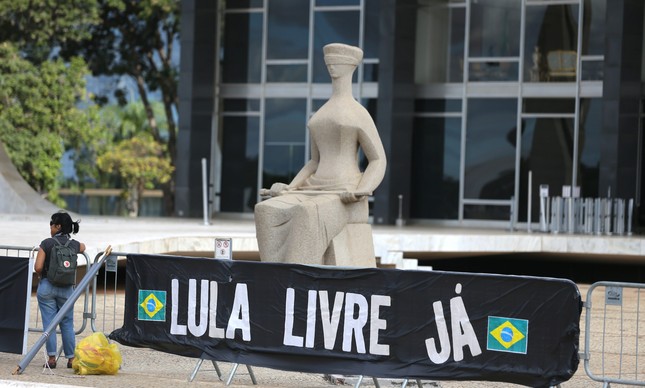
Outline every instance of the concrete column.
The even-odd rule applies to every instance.
[[[175,215],[182,217],[201,217],[203,212],[202,203],[202,189],[201,158],[210,158],[212,125],[214,109],[217,11],[218,0],[182,0],[181,5],[181,48],[179,90],[179,120],[177,142],[177,164],[175,174]]]
[[[414,104],[414,74],[417,0],[381,0],[379,63],[379,92],[376,124],[386,152],[388,166],[384,180],[376,191],[373,210],[375,224],[394,224],[399,212],[399,195],[403,195],[403,219],[408,218],[409,211],[413,120]]]

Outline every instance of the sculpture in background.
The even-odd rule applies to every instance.
[[[311,118],[308,123],[311,146],[311,158],[289,184],[275,182],[269,190],[264,189],[260,194],[270,198],[257,204],[255,208],[255,225],[261,261],[365,267],[376,266],[371,227],[368,222],[368,198],[382,181],[386,168],[386,156],[374,122],[367,111],[352,95],[352,75],[363,56],[362,49],[344,44],[334,43],[324,46],[324,59],[332,81],[332,96]],[[359,146],[369,163],[364,171],[360,171],[358,154]]]

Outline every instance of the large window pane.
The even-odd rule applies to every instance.
[[[306,99],[266,99],[265,127],[265,142],[269,143],[274,142],[304,142],[306,133]]]
[[[575,80],[577,57],[578,5],[559,4],[555,5],[542,5],[526,6],[526,24],[524,66],[524,81],[541,82],[570,81]]]
[[[463,82],[463,66],[465,31],[465,8],[448,8],[446,0],[433,0],[424,2],[419,9],[417,27],[415,67],[415,82],[420,83],[443,82]]]
[[[479,0],[471,3],[471,10],[469,55],[472,57],[506,57],[519,55],[519,44],[520,30],[521,8],[522,2],[517,0]]]
[[[307,65],[268,65],[267,68],[266,81],[269,83],[284,83],[303,82],[307,82]]]
[[[270,0],[268,3],[268,20],[267,43],[267,59],[306,59],[308,55],[309,8],[309,1],[277,0]]]
[[[304,165],[305,149],[304,144],[297,144],[293,144],[273,145],[265,144],[264,150],[263,179],[262,186],[265,188],[270,188],[272,184],[277,182],[288,183],[291,181]]]
[[[262,13],[229,13],[226,17],[225,29],[224,56],[222,70],[223,78],[223,82],[230,83],[259,83],[261,79],[261,63],[262,21]]]
[[[517,99],[468,99],[468,107],[465,164],[465,180],[464,193],[466,199],[510,199],[514,192],[516,120]]]
[[[415,167],[412,174],[411,207],[411,214],[413,218],[458,219],[459,191],[459,177],[461,118],[448,118],[436,117],[426,118],[420,117],[415,119],[412,146],[412,163]]]
[[[222,175],[221,190],[221,210],[225,212],[252,212],[257,199],[257,182],[259,139],[259,117],[223,117],[223,143],[221,147],[225,150],[222,161],[222,171],[226,172]]]
[[[239,9],[254,8],[258,8],[263,6],[263,0],[236,0],[234,1],[226,1],[224,2],[227,9]]]
[[[364,58],[379,58],[380,26],[380,1],[366,1],[364,5],[365,10],[364,13]]]
[[[518,81],[518,69],[519,67],[517,62],[501,61],[487,61],[485,62],[471,62],[469,65],[469,80],[474,82],[481,81]]]
[[[599,169],[602,141],[601,133],[602,123],[602,99],[598,98],[596,99],[582,99],[580,106],[580,125],[579,142],[578,183],[581,188],[581,196],[586,197],[599,197]]]
[[[584,4],[585,21],[583,30],[582,45],[583,55],[604,55],[605,49],[605,20],[607,4],[607,0],[587,0]]]
[[[519,219],[526,222],[526,212],[528,177],[528,172],[532,171],[532,184],[533,188],[532,203],[532,220],[537,221],[539,216],[539,199],[537,188],[541,185],[549,185],[549,196],[561,195],[563,185],[571,185],[573,166],[574,127],[572,118],[527,118],[522,120],[521,153],[520,167],[521,171],[520,178]]]
[[[315,13],[314,24],[313,77],[314,83],[325,83],[330,82],[329,74],[324,61],[323,48],[326,44],[340,42],[358,47],[359,37],[360,16],[358,11],[320,11]],[[354,74],[354,80],[357,80],[357,71]]]

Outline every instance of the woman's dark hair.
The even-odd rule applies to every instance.
[[[73,233],[74,234],[78,233],[80,220],[73,221],[70,215],[64,210],[60,210],[51,216],[50,224],[61,225],[61,233],[65,234],[69,234]]]

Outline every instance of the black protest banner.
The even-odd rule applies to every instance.
[[[28,303],[30,299],[31,287],[31,279],[32,273],[29,259],[22,257],[12,257],[0,256],[0,297],[0,352],[24,354],[26,349],[26,338],[28,330]]]
[[[535,277],[385,269],[343,269],[286,264],[249,262],[171,256],[127,255],[124,326],[110,334],[110,338],[124,345],[150,348],[179,355],[295,371],[360,375],[378,377],[444,380],[477,380],[502,381],[532,386],[556,385],[571,378],[578,366],[579,321],[582,303],[577,286],[569,280]]]

